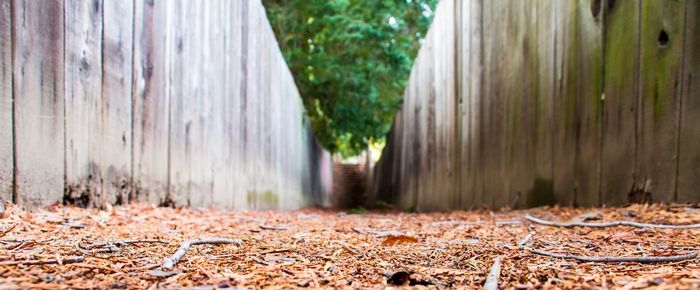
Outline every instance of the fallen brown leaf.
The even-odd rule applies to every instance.
[[[418,243],[417,239],[413,237],[404,235],[388,235],[390,236],[386,236],[386,237],[382,243],[385,246],[393,246],[399,244],[414,243]]]

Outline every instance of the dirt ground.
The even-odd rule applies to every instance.
[[[675,262],[651,263],[582,262],[534,254],[532,250],[583,256],[643,257],[681,255],[697,252],[700,247],[700,229],[657,229],[622,226],[600,228],[582,227],[562,228],[531,223],[523,218],[527,213],[546,220],[598,222],[624,220],[661,224],[685,224],[700,223],[700,209],[687,205],[638,205],[622,208],[590,209],[543,208],[526,211],[483,211],[419,214],[395,212],[352,214],[314,209],[286,212],[251,212],[161,208],[140,204],[101,210],[56,206],[32,214],[10,206],[0,221],[0,288],[77,289],[101,288],[165,289],[180,288],[378,288],[407,286],[437,288],[481,288],[495,258],[501,257],[500,289],[601,288],[635,288],[694,289],[700,288],[700,266],[697,257]],[[172,271],[160,267],[163,259],[173,255],[183,241],[197,238],[217,238],[240,239],[243,244],[193,245]]]

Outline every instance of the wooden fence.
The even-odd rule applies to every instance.
[[[442,0],[437,9],[435,19],[414,65],[402,108],[396,117],[382,158],[375,171],[370,195],[377,199],[392,201],[403,207],[424,210],[491,207],[529,207],[553,203],[582,206],[616,205],[631,202],[687,202],[700,200],[700,24],[700,1],[694,0],[534,0],[522,1],[500,0]]]
[[[294,81],[285,63],[259,0],[155,0],[114,1],[100,0],[0,0],[0,197],[31,208],[58,202],[89,206],[141,201],[164,205],[214,206],[222,208],[298,208],[317,198],[331,187],[323,185],[321,170],[330,167],[312,163],[330,163],[330,156],[313,140]]]

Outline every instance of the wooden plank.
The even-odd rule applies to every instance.
[[[226,69],[226,93],[230,102],[228,115],[230,122],[229,128],[226,133],[229,144],[227,147],[229,150],[230,160],[229,164],[231,173],[229,177],[231,181],[231,186],[229,190],[231,197],[231,203],[232,207],[241,208],[245,206],[246,190],[241,184],[246,180],[244,173],[244,156],[241,152],[242,142],[240,137],[243,130],[241,119],[241,102],[244,97],[245,60],[243,57],[244,48],[247,48],[247,43],[243,41],[247,35],[244,29],[244,24],[247,20],[243,8],[247,1],[228,1],[232,6],[230,10],[230,32],[226,33],[228,41],[226,43],[228,51],[225,55],[227,56]]]
[[[13,125],[12,62],[12,0],[0,0],[0,200],[9,201],[13,200],[14,157],[13,154]]]
[[[391,145],[388,141],[386,146],[393,145],[394,162],[385,165],[388,169],[392,179],[391,190],[391,200],[398,204],[403,210],[415,209],[417,205],[419,180],[420,160],[420,144],[421,128],[418,124],[420,116],[420,109],[417,97],[417,88],[416,83],[420,75],[417,69],[412,69],[409,78],[405,92],[402,108],[395,121],[396,125],[392,129],[396,137]]]
[[[64,1],[65,9],[65,80],[64,85],[65,93],[65,136],[66,140],[65,157],[65,166],[66,190],[63,203],[73,204],[80,206],[104,206],[106,202],[114,198],[104,196],[102,189],[101,153],[102,147],[101,140],[103,121],[101,117],[102,99],[101,83],[102,79],[102,1],[91,2],[78,0]]]
[[[554,111],[555,129],[554,166],[554,200],[560,204],[593,206],[598,204],[599,197],[600,157],[600,128],[602,120],[602,106],[601,99],[603,82],[602,75],[602,14],[591,1],[586,0],[560,2],[558,24],[562,32],[557,35],[557,60],[559,69],[557,83],[557,94]]]
[[[481,149],[482,163],[479,167],[483,170],[483,201],[485,206],[496,208],[507,202],[509,182],[506,172],[507,165],[506,150],[506,132],[505,115],[506,110],[505,96],[506,92],[504,86],[506,81],[504,77],[507,68],[504,64],[503,55],[507,54],[507,44],[505,22],[501,21],[501,17],[506,14],[507,8],[510,4],[505,1],[484,1],[483,6],[484,55],[486,63],[484,67],[484,94],[482,99],[483,103],[483,142]]]
[[[683,67],[681,109],[681,124],[679,146],[679,163],[676,202],[697,202],[700,198],[700,153],[700,122],[700,3],[696,1],[686,1],[684,32]]]
[[[682,58],[684,39],[685,9],[686,1],[643,1],[641,9],[640,77],[639,84],[638,144],[636,192],[630,197],[637,202],[670,202],[675,200],[679,125],[679,119],[682,78]]]
[[[227,193],[225,189],[225,185],[228,178],[224,173],[225,162],[224,141],[224,121],[226,117],[224,113],[224,83],[228,80],[224,79],[224,56],[224,47],[221,42],[224,37],[223,24],[227,19],[223,19],[224,4],[222,0],[209,1],[203,25],[209,30],[205,30],[206,42],[203,61],[206,65],[203,73],[208,83],[206,90],[209,97],[209,110],[208,141],[208,177],[207,190],[211,195],[211,200],[209,204],[219,208],[217,201],[225,201]],[[276,73],[283,74],[281,70],[275,69],[270,73],[271,78]],[[268,37],[274,38],[273,32],[269,31]]]
[[[468,152],[468,157],[467,172],[469,179],[467,186],[463,186],[467,196],[463,198],[463,204],[464,208],[473,209],[480,207],[483,203],[484,192],[483,191],[483,158],[482,151],[484,139],[483,137],[484,131],[483,125],[484,111],[484,97],[485,81],[484,74],[485,56],[483,28],[483,0],[473,0],[465,3],[469,12],[468,19],[465,11],[463,21],[468,20],[470,27],[468,31],[469,41],[469,50],[462,54],[469,54],[468,73],[468,89],[469,99],[466,105],[469,125],[468,132],[465,142],[467,147],[462,152]]]
[[[232,138],[235,140],[233,148],[235,148],[234,156],[239,162],[237,167],[239,174],[234,193],[236,198],[234,202],[237,208],[246,209],[250,208],[248,194],[250,180],[248,174],[254,174],[248,160],[248,155],[246,151],[247,143],[248,128],[246,111],[247,110],[249,95],[249,68],[252,64],[249,54],[251,39],[255,35],[250,30],[249,1],[240,1],[237,13],[240,20],[235,29],[240,31],[241,41],[238,43],[240,52],[238,66],[234,66],[239,84],[239,91],[235,109],[236,120],[239,125],[240,130],[232,133]]]
[[[428,85],[432,88],[429,108],[429,132],[432,136],[428,141],[430,153],[429,157],[431,162],[430,172],[434,181],[432,194],[426,195],[431,197],[423,200],[422,210],[446,210],[455,204],[454,199],[457,195],[454,188],[455,170],[454,158],[455,152],[454,148],[455,112],[455,42],[454,1],[441,1],[436,9],[435,19],[431,28],[434,42],[432,53],[429,61],[435,66],[430,70],[434,73],[432,81]]]
[[[604,56],[605,94],[603,127],[603,139],[601,166],[602,173],[601,188],[602,202],[607,205],[618,205],[628,202],[628,192],[635,190],[635,161],[638,154],[636,143],[637,137],[636,132],[639,59],[639,14],[640,10],[639,1],[608,1],[605,10]]]
[[[166,76],[164,52],[165,40],[165,9],[153,6],[163,2],[141,1],[135,1],[134,30],[135,41],[134,45],[133,102],[133,181],[134,187],[132,200],[167,205],[173,203],[166,200],[168,172],[168,97],[165,84]]]
[[[63,119],[64,107],[63,73],[64,37],[63,1],[54,0],[42,1],[25,1],[15,0],[13,4],[13,23],[23,23],[14,27],[14,91],[15,133],[16,153],[15,151],[17,203],[22,206],[31,207],[45,205],[62,200],[64,185],[64,123]]]
[[[576,46],[572,39],[576,39],[576,33],[580,31],[577,27],[578,21],[575,20],[578,15],[576,1],[560,1],[556,3],[557,9],[557,16],[556,25],[557,29],[556,42],[556,92],[554,100],[554,137],[553,162],[554,198],[558,204],[572,205],[575,199],[575,183],[574,178],[575,174],[576,146],[576,91],[577,75],[575,59]],[[531,197],[528,202],[531,206],[549,202],[550,197],[539,198]]]
[[[535,166],[532,172],[530,187],[520,195],[518,202],[514,202],[517,207],[531,207],[553,195],[553,137],[554,109],[553,109],[556,84],[555,72],[556,44],[556,30],[555,26],[557,13],[555,1],[528,1],[529,15],[535,15],[539,17],[531,17],[526,40],[529,46],[528,50],[530,60],[525,70],[530,78],[525,80],[529,85],[531,114],[530,121],[532,125],[532,158],[529,163]]]
[[[504,174],[508,177],[508,186],[494,205],[495,208],[512,208],[524,204],[525,200],[524,195],[531,189],[535,171],[531,170],[534,159],[534,146],[532,137],[534,132],[533,115],[534,114],[532,100],[537,88],[531,85],[536,81],[536,74],[529,73],[536,67],[535,47],[528,42],[528,37],[536,37],[532,34],[527,34],[528,29],[536,30],[535,24],[526,22],[528,11],[524,1],[508,3],[504,16],[506,46],[508,48],[501,57],[503,58],[502,65],[503,70],[500,77],[505,82],[501,85],[504,89],[503,107],[505,108],[505,162]]]
[[[233,19],[238,10],[238,4],[230,1],[223,1],[222,6],[223,13],[222,18],[229,20],[222,28],[224,43],[223,47],[222,78],[226,81],[223,81],[222,94],[223,98],[222,103],[222,148],[221,157],[224,164],[220,172],[215,172],[216,185],[218,189],[214,192],[223,192],[217,193],[217,199],[230,208],[235,205],[235,198],[233,194],[237,183],[237,175],[235,169],[238,162],[235,158],[235,151],[233,148],[233,129],[236,123],[237,118],[235,115],[236,102],[239,90],[239,81],[232,66],[240,59],[237,48],[240,41],[240,34],[236,27],[241,18]]]
[[[257,113],[258,115],[258,103],[261,96],[260,87],[261,51],[259,48],[261,38],[259,31],[259,16],[254,12],[257,7],[250,3],[245,6],[248,17],[248,21],[246,24],[249,30],[246,55],[248,59],[246,69],[246,94],[242,110],[244,117],[244,121],[243,126],[244,130],[242,154],[245,156],[246,172],[247,181],[245,185],[247,202],[247,208],[254,209],[262,208],[258,199],[259,192],[262,192],[259,185],[262,173],[259,162],[262,156],[258,135],[254,133],[259,131]]]
[[[421,78],[420,70],[416,69],[411,72],[405,98],[409,101],[405,105],[407,108],[401,118],[401,125],[396,129],[402,131],[399,135],[401,139],[398,150],[401,150],[400,164],[409,164],[398,173],[397,186],[393,191],[394,200],[398,200],[399,207],[406,210],[417,210],[422,182],[420,175],[423,168],[423,158],[420,156],[424,149],[425,144],[422,138],[425,130],[421,123],[424,113],[424,109],[421,104],[419,96],[418,82]]]
[[[470,159],[469,148],[466,144],[469,136],[470,116],[468,113],[468,104],[470,100],[469,89],[470,40],[471,18],[471,1],[455,1],[454,15],[455,19],[455,90],[456,94],[455,121],[455,148],[457,156],[455,156],[456,165],[455,185],[456,195],[453,207],[462,208],[465,200],[469,198],[470,191],[466,189],[471,187],[469,165]]]
[[[109,197],[108,203],[125,204],[128,200],[128,195],[131,190],[132,122],[132,94],[133,28],[133,1],[106,1],[104,5],[102,63],[102,103],[101,114],[104,121],[102,130],[101,141],[102,146],[101,167],[104,197]]]
[[[215,190],[218,203],[228,208],[233,208],[235,200],[232,192],[235,185],[234,156],[232,146],[232,139],[233,123],[235,119],[234,93],[237,85],[237,80],[232,73],[231,65],[237,57],[234,53],[235,49],[233,42],[239,35],[235,29],[234,23],[241,19],[234,19],[236,3],[230,1],[224,1],[222,4],[222,18],[227,20],[222,28],[223,37],[222,74],[223,81],[222,86],[222,94],[223,98],[222,105],[222,140],[221,157],[224,165],[219,172],[215,172],[215,183],[218,189]]]
[[[575,45],[575,51],[571,57],[575,58],[573,63],[576,76],[576,83],[574,87],[576,96],[576,149],[574,197],[572,202],[577,206],[596,206],[600,204],[599,198],[600,184],[600,157],[602,114],[602,105],[601,96],[603,92],[603,33],[602,28],[603,17],[595,8],[598,0],[577,0],[576,5],[576,31],[571,40]]]
[[[200,33],[194,29],[195,20],[191,15],[196,9],[184,1],[171,1],[167,3],[170,23],[168,34],[171,40],[167,44],[167,48],[170,52],[171,69],[167,72],[172,80],[169,84],[171,88],[170,93],[169,128],[169,192],[172,202],[177,206],[190,204],[191,167],[193,150],[191,140],[193,116],[189,111],[193,109],[191,102],[195,93],[189,85],[192,81],[191,79],[199,74],[194,66],[196,63],[193,56],[196,40],[193,36]]]
[[[419,71],[419,80],[416,84],[417,88],[417,96],[419,100],[421,109],[418,120],[420,129],[418,137],[420,144],[419,159],[420,157],[419,166],[416,173],[418,178],[418,182],[415,206],[415,210],[420,211],[424,211],[426,200],[430,200],[434,190],[435,141],[435,93],[433,87],[434,75],[432,58],[435,42],[434,43],[435,34],[434,30],[429,30],[424,40],[422,49],[424,52],[416,63]]]

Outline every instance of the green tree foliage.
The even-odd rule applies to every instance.
[[[294,76],[315,132],[321,143],[329,150],[348,156],[354,155],[366,147],[367,142],[382,142],[390,127],[392,119],[400,104],[403,91],[421,40],[429,27],[437,0],[263,0],[280,46]]]

